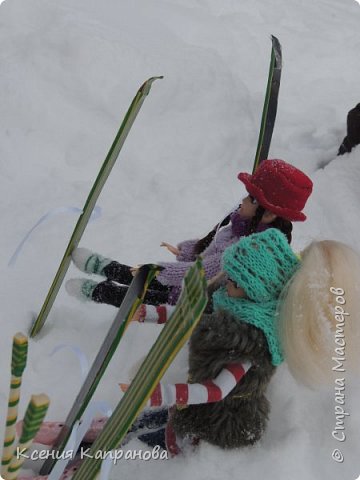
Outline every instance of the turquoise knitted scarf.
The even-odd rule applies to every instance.
[[[259,303],[243,298],[235,298],[229,297],[225,287],[222,287],[213,294],[213,300],[214,310],[224,310],[232,315],[240,321],[243,321],[261,329],[264,333],[266,337],[272,358],[272,364],[276,366],[280,364],[284,359],[276,327],[276,311],[279,300],[275,300]]]

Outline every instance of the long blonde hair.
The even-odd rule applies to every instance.
[[[313,388],[319,385],[333,383],[336,377],[344,376],[344,372],[360,372],[360,260],[358,254],[348,246],[339,242],[326,240],[310,244],[302,254],[301,266],[281,295],[278,320],[279,334],[289,368],[294,377],[302,383]]]

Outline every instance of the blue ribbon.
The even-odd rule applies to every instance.
[[[57,345],[49,355],[51,357],[57,353],[57,352],[65,349],[69,349],[74,353],[77,358],[79,362],[82,380],[83,381],[85,380],[87,375],[89,371],[89,363],[87,357],[83,351],[78,347],[73,345],[67,344],[59,344],[61,345]]]
[[[17,247],[14,253],[10,259],[7,267],[12,267],[14,266],[21,251],[24,245],[29,238],[33,231],[41,224],[53,217],[59,214],[65,213],[69,213],[82,214],[83,210],[77,207],[73,207],[58,207],[50,210],[39,219],[36,223],[27,233],[21,241]],[[100,217],[102,212],[101,207],[95,206],[90,218],[90,221],[94,221]]]

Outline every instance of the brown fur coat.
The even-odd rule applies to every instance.
[[[266,388],[275,369],[272,363],[265,336],[261,330],[249,324],[240,321],[224,311],[219,311],[210,315],[204,315],[194,331],[190,340],[189,367],[189,381],[196,383],[215,378],[227,364],[248,361],[253,365],[243,378],[224,400],[215,403],[195,405],[191,405],[186,408],[175,410],[170,418],[176,432],[182,436],[193,435],[198,438],[223,448],[233,448],[254,444],[262,435],[266,426],[269,412],[269,403],[265,395]]]

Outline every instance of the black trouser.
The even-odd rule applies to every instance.
[[[120,306],[127,292],[128,287],[134,278],[131,272],[131,267],[113,261],[103,269],[103,275],[106,275],[107,280],[99,283],[95,288],[92,294],[92,299],[98,303],[104,303],[112,305],[116,307]],[[144,303],[157,306],[168,302],[170,288],[162,284],[154,278],[150,284],[144,299]],[[122,284],[118,286],[115,282]]]
[[[137,435],[137,438],[151,447],[158,445],[166,451],[165,431],[168,418],[168,410],[166,407],[165,409],[154,411],[144,412],[139,418],[133,425],[129,432],[129,434],[135,433],[142,429],[147,430],[152,430],[147,433],[144,433],[140,435]]]

